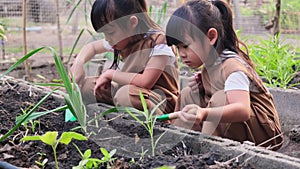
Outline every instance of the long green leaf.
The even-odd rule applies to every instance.
[[[74,43],[71,51],[68,59],[67,63],[69,63],[73,53],[79,41],[79,40],[81,37],[85,29],[82,29],[79,34],[75,41],[75,43]]]
[[[67,105],[65,105],[54,109],[42,112],[37,112],[33,113],[25,119],[26,120],[22,122],[25,123],[31,120],[33,120],[45,115],[53,112],[62,111],[67,109],[68,108]],[[17,116],[16,121],[16,123],[20,123],[19,122],[24,119],[24,117],[28,114],[23,114],[19,116]]]
[[[21,64],[27,59],[43,49],[45,49],[45,47],[41,47],[41,48],[36,49],[30,52],[23,57],[10,67],[0,76],[0,79],[4,76],[6,75],[14,69]]]
[[[147,104],[143,95],[141,91],[139,91],[139,93],[142,105],[144,112],[144,114],[147,122],[149,119],[148,120],[149,115],[149,112],[147,106]]]
[[[66,87],[62,84],[56,83],[33,83],[36,85],[41,86],[54,87]]]
[[[58,70],[58,74],[59,73],[64,85],[67,92],[70,96],[71,98],[72,96],[72,85],[66,70],[62,62],[62,61],[58,55],[57,52],[55,52],[51,47],[51,49],[53,52],[54,56],[55,64]]]
[[[82,0],[79,0],[72,10],[68,17],[66,24],[68,24],[71,18],[76,10],[80,4]]]
[[[127,108],[127,113],[135,120],[139,123],[145,128],[148,129],[147,127],[141,119],[140,119],[135,115],[128,109]]]
[[[136,109],[131,107],[114,107],[112,108],[111,108],[99,114],[94,118],[89,121],[88,124],[90,124],[102,117],[110,113],[117,112],[126,112],[127,110],[131,112],[135,112],[136,113],[140,111]]]

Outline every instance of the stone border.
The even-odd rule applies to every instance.
[[[270,92],[273,96],[275,104],[276,107],[278,112],[282,127],[282,130],[285,132],[289,131],[293,128],[299,125],[300,125],[300,90],[285,89],[275,88],[270,88],[269,90]]]
[[[160,145],[157,150],[161,149],[172,148],[168,145],[172,140],[172,138],[182,138],[182,140],[189,148],[193,149],[194,154],[211,152],[212,151],[216,151],[224,155],[224,158],[235,158],[240,155],[244,154],[238,159],[242,162],[248,162],[254,165],[255,168],[274,169],[272,168],[285,169],[296,169],[300,168],[300,159],[277,152],[267,150],[263,148],[240,143],[235,141],[213,136],[209,136],[199,132],[184,129],[173,126],[166,127],[160,127],[155,129],[168,133],[168,137],[161,141],[165,144]],[[141,151],[136,149],[137,146],[133,137],[129,140],[122,140],[123,138],[129,139],[115,131],[107,125],[103,124],[101,128],[101,135],[96,138],[102,139],[101,145],[107,149],[111,149],[116,148],[118,154],[128,157],[139,154]],[[287,90],[287,93],[283,94],[281,90],[275,89],[277,90],[270,90],[274,95],[276,103],[293,101],[294,105],[292,104],[288,106],[278,107],[278,109],[284,108],[289,111],[289,116],[293,116],[293,122],[298,122],[293,115],[294,110],[300,110],[294,107],[299,105],[296,102],[300,100],[294,99],[299,97],[299,92],[296,92]],[[0,80],[3,82],[5,81],[17,83],[21,85],[31,86],[33,91],[34,90],[40,91],[44,93],[51,90],[44,87],[35,86],[25,81],[6,76]],[[97,103],[94,108],[89,109],[92,113],[105,110],[109,108]],[[118,123],[129,125],[135,122],[135,121],[128,119],[118,118]],[[62,97],[58,94],[54,94],[55,99],[62,101]],[[133,145],[128,147],[129,148],[124,147],[125,143],[129,141]]]
[[[193,154],[204,154],[210,152],[217,152],[222,155],[222,159],[231,159],[240,156],[238,159],[241,163],[245,162],[251,164],[254,168],[275,169],[273,168],[284,169],[296,169],[300,168],[300,159],[277,152],[266,149],[262,147],[253,146],[248,144],[244,144],[228,139],[208,135],[198,132],[184,129],[169,125],[166,127],[156,127],[155,129],[165,133],[166,137],[162,137],[159,144],[156,149],[157,152],[163,152],[167,149],[172,148],[174,141],[180,139],[188,148],[193,150]],[[109,150],[117,149],[117,154],[131,158],[139,157],[142,150],[140,149],[139,145],[145,145],[145,143],[135,142],[135,138],[128,137],[116,131],[107,124],[101,124],[101,130],[97,136],[96,143]],[[120,124],[130,126],[137,123],[129,118],[124,118],[126,114],[121,118],[115,118],[120,115],[120,111],[119,113],[112,113],[108,115],[109,119],[114,118],[114,122]],[[109,108],[102,104],[93,104],[88,106],[88,111],[93,112],[102,112],[106,109]]]

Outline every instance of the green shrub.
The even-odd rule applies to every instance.
[[[295,73],[300,71],[300,60],[296,59],[300,56],[296,54],[295,50],[288,44],[283,44],[280,40],[280,35],[276,36],[272,36],[268,39],[259,38],[259,42],[248,46],[249,48],[249,54],[256,66],[256,69],[259,75],[261,76],[268,87],[279,87],[285,89],[291,87],[296,84],[289,84],[295,76]]]

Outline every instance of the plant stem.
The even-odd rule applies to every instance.
[[[155,148],[153,134],[150,134],[151,140],[152,154],[152,156],[155,156]]]
[[[56,145],[52,146],[54,157],[56,169],[59,169],[58,164],[56,153]]]

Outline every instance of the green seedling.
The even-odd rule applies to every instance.
[[[78,166],[75,166],[71,168],[74,169],[86,169],[99,168],[100,165],[106,165],[108,169],[108,166],[116,159],[111,157],[116,153],[116,149],[113,150],[109,152],[105,149],[104,148],[100,148],[100,152],[101,151],[103,155],[103,159],[102,157],[101,160],[97,158],[91,158],[92,153],[91,150],[92,149],[87,149],[83,154],[78,147],[74,143],[74,145],[80,154],[82,158],[82,160],[80,161]]]
[[[177,167],[175,166],[163,166],[155,168],[156,169],[175,169]]]
[[[157,118],[158,117],[154,115],[156,110],[158,109],[158,108],[165,100],[158,104],[149,112],[148,107],[147,109],[147,104],[143,95],[141,91],[139,93],[143,108],[144,111],[137,111],[138,115],[140,115],[145,118],[145,121],[143,121],[143,119],[132,112],[128,109],[127,108],[127,113],[134,119],[139,123],[148,131],[151,141],[152,156],[156,155],[155,154],[155,148],[158,142],[163,135],[163,133],[155,142],[154,139],[154,126],[156,122]]]
[[[26,120],[22,123],[23,125],[26,129],[26,130],[30,130],[28,129],[29,127],[28,123],[32,124],[31,125],[31,129],[32,133],[35,133],[35,129],[37,124],[40,130],[40,121],[38,120],[34,120],[28,119]],[[30,109],[28,108],[25,109],[25,110],[21,108],[21,110],[23,113],[22,117],[23,117],[28,113],[26,112]],[[21,119],[23,118],[17,117],[18,120],[18,118]]]
[[[100,160],[104,161],[102,162],[105,163],[109,166],[116,158],[112,158],[115,154],[116,153],[116,149],[113,149],[113,150],[109,152],[104,148],[100,148],[100,150],[102,153],[104,157]]]
[[[86,140],[88,139],[84,136],[78,133],[72,132],[64,132],[59,139],[57,139],[58,133],[59,132],[47,132],[43,135],[39,136],[40,135],[34,136],[26,136],[21,139],[21,141],[41,141],[46,144],[51,146],[53,151],[55,162],[56,169],[58,169],[58,162],[57,160],[56,149],[59,143],[62,143],[68,145],[71,141],[72,139],[81,140]]]
[[[91,149],[87,149],[84,153],[81,152],[77,145],[73,144],[80,154],[82,158],[82,159],[77,166],[72,167],[72,169],[85,169],[83,168],[87,169],[98,168],[98,163],[99,163],[103,162],[99,159],[95,158],[91,158],[91,153],[92,155]]]
[[[48,160],[46,157],[45,159],[43,158],[47,156],[46,155],[45,153],[38,152],[37,155],[39,155],[38,159],[34,162],[41,167],[43,169],[44,169],[46,164],[48,161]],[[42,160],[44,161],[41,161]]]
[[[36,161],[34,162],[38,165],[41,166],[42,169],[44,169],[46,164],[48,161],[47,157],[46,160],[45,158],[42,162]]]

